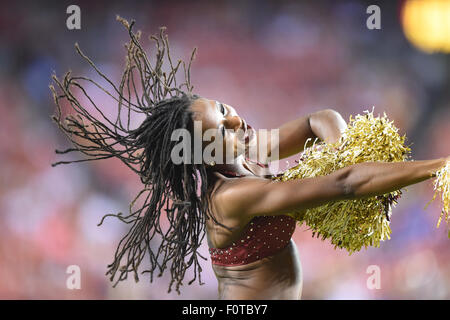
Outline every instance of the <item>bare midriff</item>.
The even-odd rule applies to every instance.
[[[211,264],[217,278],[218,282],[219,299],[233,300],[256,299],[260,300],[265,299],[297,300],[301,298],[302,286],[302,275],[300,259],[296,246],[292,238],[288,245],[274,255],[253,262],[248,264],[236,266],[224,266]]]

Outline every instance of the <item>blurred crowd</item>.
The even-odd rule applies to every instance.
[[[400,3],[393,1],[382,7],[382,30],[366,29],[366,9],[369,3],[364,1],[207,1],[183,2],[179,1],[117,2],[77,1],[81,11],[81,30],[67,30],[66,23],[68,2],[18,2],[0,4],[0,299],[216,299],[217,285],[209,260],[203,262],[202,287],[196,283],[182,288],[181,295],[167,292],[168,274],[150,284],[145,275],[138,284],[132,278],[114,288],[105,273],[112,260],[117,243],[127,230],[125,225],[114,219],[106,220],[102,226],[97,226],[103,214],[125,212],[141,186],[137,177],[118,161],[111,160],[50,167],[51,163],[67,158],[53,153],[70,145],[51,120],[55,107],[48,85],[54,72],[60,79],[68,69],[79,75],[93,75],[93,70],[74,52],[75,41],[103,72],[118,82],[124,61],[127,32],[115,19],[116,14],[136,21],[136,27],[143,32],[150,57],[155,50],[146,37],[158,32],[159,26],[166,25],[173,58],[187,60],[194,46],[199,50],[191,70],[194,92],[232,105],[254,128],[274,128],[293,118],[326,108],[334,108],[347,119],[351,115],[375,108],[375,113],[386,113],[408,138],[414,159],[429,159],[448,155],[450,148],[450,56],[442,54],[425,54],[413,47],[404,37],[399,20]],[[392,240],[383,242],[380,248],[370,248],[349,256],[345,251],[335,250],[328,242],[313,238],[305,226],[298,227],[294,236],[302,261],[305,299],[450,299],[450,253],[446,225],[436,228],[440,207],[437,201],[424,210],[433,193],[431,181],[408,188],[392,214]],[[67,267],[75,264],[81,269],[81,290],[69,290],[66,285]],[[381,269],[381,286],[378,290],[367,288],[368,268],[374,265]],[[206,241],[201,251],[208,258]],[[281,167],[293,165],[293,157]],[[103,104],[105,111],[114,106]]]

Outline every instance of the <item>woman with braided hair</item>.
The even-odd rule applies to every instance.
[[[144,186],[133,201],[128,215],[111,214],[131,226],[119,243],[114,258],[107,271],[115,285],[132,273],[137,281],[139,277],[139,267],[147,256],[149,267],[141,273],[149,273],[152,281],[155,270],[160,276],[166,269],[170,269],[169,293],[173,286],[179,292],[187,270],[193,268],[194,275],[189,284],[197,279],[201,283],[201,272],[199,248],[206,234],[213,268],[218,281],[219,299],[297,299],[301,298],[302,280],[300,261],[295,244],[291,239],[296,220],[285,214],[321,205],[332,201],[361,198],[385,193],[428,179],[447,159],[396,163],[364,163],[351,166],[322,177],[288,181],[277,181],[270,179],[271,174],[266,163],[275,150],[281,159],[301,152],[307,140],[313,138],[333,142],[339,139],[347,124],[338,113],[332,110],[324,110],[289,122],[279,127],[279,139],[266,142],[230,105],[191,93],[193,88],[190,82],[190,66],[195,54],[195,48],[188,65],[180,60],[174,65],[170,56],[168,39],[162,27],[158,36],[152,36],[157,48],[156,63],[152,65],[140,43],[140,32],[133,33],[133,24],[118,18],[128,30],[131,39],[127,46],[126,66],[119,86],[115,86],[76,45],[77,51],[112,88],[112,93],[90,78],[72,76],[69,72],[62,81],[53,76],[56,87],[51,86],[58,113],[52,118],[72,143],[74,147],[57,153],[81,152],[88,157],[79,160],[58,162],[54,164],[117,158],[139,175]],[[174,161],[173,155],[178,143],[172,136],[178,130],[185,130],[195,137],[195,130],[200,130],[202,135],[209,130],[214,130],[216,140],[223,139],[222,155],[231,155],[231,161],[195,161],[195,141],[187,141],[188,149],[183,149],[182,162]],[[87,82],[98,87],[117,102],[118,111],[116,120],[109,119],[85,91],[82,82]],[[256,159],[250,160],[247,155],[250,147],[263,145],[268,152],[260,153]],[[176,74],[182,64],[186,81],[177,86]],[[131,128],[133,115],[144,115],[145,120],[135,128]],[[82,104],[75,91],[85,97],[94,110],[90,111]],[[63,115],[62,101],[66,101],[75,114]],[[163,72],[163,63],[167,56],[171,72]],[[164,221],[168,221],[168,230],[163,230]],[[202,154],[207,145],[203,143],[200,147]]]

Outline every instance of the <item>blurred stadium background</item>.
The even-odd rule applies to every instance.
[[[203,285],[183,286],[181,295],[167,293],[167,277],[158,278],[151,285],[145,275],[137,285],[132,279],[113,288],[104,273],[113,256],[116,245],[126,229],[118,220],[110,219],[101,227],[96,226],[103,214],[124,211],[140,187],[138,179],[124,166],[113,160],[52,168],[50,163],[63,159],[53,153],[69,145],[49,117],[56,110],[48,87],[53,71],[60,77],[69,69],[79,75],[93,75],[92,69],[75,53],[74,43],[78,42],[86,54],[108,75],[117,81],[123,67],[127,32],[115,19],[116,14],[137,21],[136,26],[146,36],[157,33],[159,26],[166,25],[173,58],[188,60],[193,46],[199,47],[197,57],[192,67],[192,81],[195,93],[233,105],[255,128],[273,128],[292,118],[325,108],[334,108],[346,118],[375,106],[375,113],[386,113],[409,139],[415,160],[448,156],[450,148],[450,59],[450,1],[308,1],[185,1],[115,1],[1,2],[0,14],[0,299],[216,299],[217,283],[207,260],[203,263]],[[432,195],[432,183],[426,182],[409,188],[394,211],[392,222],[392,239],[383,243],[380,248],[371,248],[349,256],[346,252],[333,249],[329,243],[313,238],[305,227],[299,227],[294,235],[302,261],[304,282],[303,299],[450,299],[450,253],[446,227],[435,228],[440,209],[438,202],[423,210]],[[71,3],[81,7],[81,30],[68,30],[66,9]],[[372,3],[381,7],[381,30],[368,30],[366,9]],[[70,264],[81,267],[81,290],[68,290],[66,269]],[[378,265],[381,269],[381,289],[369,290],[366,285],[369,265]],[[114,108],[103,101],[102,109]],[[150,51],[154,44],[146,40]],[[207,256],[206,242],[202,252]]]

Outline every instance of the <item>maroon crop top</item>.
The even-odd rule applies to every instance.
[[[244,265],[275,254],[287,246],[295,230],[296,221],[288,215],[278,215],[276,216],[259,216],[252,219],[247,225],[240,238],[229,246],[224,248],[209,248],[209,252],[211,256],[212,264],[226,266]],[[223,172],[223,174],[235,177],[241,177],[233,172]]]

